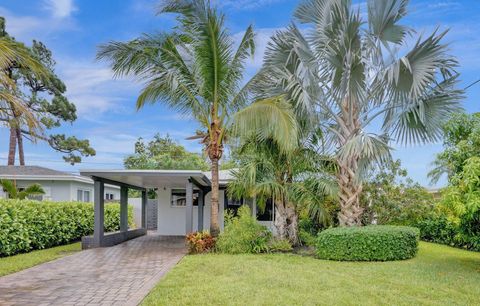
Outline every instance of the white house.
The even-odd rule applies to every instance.
[[[34,197],[40,200],[63,201],[70,201],[93,202],[93,180],[84,176],[76,175],[37,166],[0,166],[0,179],[14,180],[18,189],[20,189],[36,183],[42,186],[46,194],[39,196]],[[120,190],[119,186],[105,185],[105,200],[119,200],[120,196]],[[4,198],[7,196],[3,189],[4,188],[0,188],[0,198]]]
[[[127,199],[128,189],[142,190],[142,200],[138,200],[138,215],[140,219],[139,226],[143,231],[129,234],[129,229],[125,228],[123,233],[110,235],[103,234],[103,199],[95,197],[96,217],[95,226],[96,230],[94,236],[88,239],[85,247],[107,246],[115,244],[140,234],[145,234],[147,229],[154,229],[161,235],[181,235],[198,230],[208,229],[210,225],[211,191],[210,173],[197,170],[80,170],[81,175],[88,176],[95,181],[96,190],[100,193],[106,184],[121,186],[120,202],[126,205],[127,201],[133,202]],[[249,205],[259,221],[273,230],[273,223],[274,213],[272,204],[268,202],[266,208],[262,213],[258,211],[254,200],[233,200],[228,197],[227,185],[232,178],[229,171],[220,171],[220,180],[219,223],[223,229],[225,210],[235,211],[243,204]],[[147,200],[146,191],[150,189],[156,189],[157,199],[153,200]],[[125,208],[123,214],[127,213]]]

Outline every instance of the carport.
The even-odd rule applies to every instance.
[[[82,237],[82,248],[86,249],[90,248],[112,246],[143,235],[147,234],[146,223],[146,215],[147,189],[155,189],[161,186],[173,188],[185,188],[186,192],[185,219],[186,233],[193,232],[193,192],[195,188],[199,191],[198,206],[198,230],[203,230],[203,215],[205,199],[205,195],[210,191],[211,187],[210,181],[203,172],[192,170],[81,170],[80,175],[91,177],[94,182],[94,232],[93,236]],[[104,233],[104,184],[119,186],[121,190],[120,195],[120,231],[111,233]],[[133,229],[128,229],[128,189],[140,190],[142,195],[141,223],[139,228]]]

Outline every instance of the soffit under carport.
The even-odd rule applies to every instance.
[[[90,177],[94,179],[97,178],[114,182],[135,186],[145,188],[184,188],[189,179],[192,179],[203,187],[207,187],[211,186],[210,180],[205,175],[202,171],[190,170],[93,170],[87,169],[79,171],[81,175]]]

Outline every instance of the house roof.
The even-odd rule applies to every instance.
[[[189,178],[193,178],[197,183],[203,186],[211,186],[211,179],[210,181],[211,174],[208,172],[203,172],[199,170],[113,170],[111,169],[105,170],[86,169],[80,171],[80,174],[85,176],[92,177],[103,178],[104,180],[127,184],[139,187],[148,188],[168,187],[173,188],[184,188]],[[230,170],[224,170],[219,172],[219,178],[220,184],[226,184],[231,178]]]
[[[74,181],[92,184],[93,182],[91,179],[77,175],[72,174],[47,168],[36,166],[0,166],[0,179],[23,180],[46,181]]]
[[[0,175],[28,175],[32,176],[39,175],[70,175],[70,174],[63,172],[47,168],[36,166],[0,166]]]
[[[80,174],[86,176],[94,178],[98,178],[113,182],[121,183],[144,188],[156,188],[161,187],[180,188],[184,188],[189,178],[193,178],[198,183],[204,186],[209,186],[210,182],[209,180],[202,171],[192,170],[110,170],[112,169],[104,170],[86,169],[80,171]]]

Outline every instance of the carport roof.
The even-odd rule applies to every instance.
[[[105,181],[110,181],[110,183],[119,183],[144,188],[160,188],[164,187],[175,188],[185,188],[185,185],[189,179],[193,179],[195,183],[207,187],[211,185],[209,178],[200,170],[97,170],[86,169],[79,171],[81,175],[90,177],[94,179],[98,178]]]

